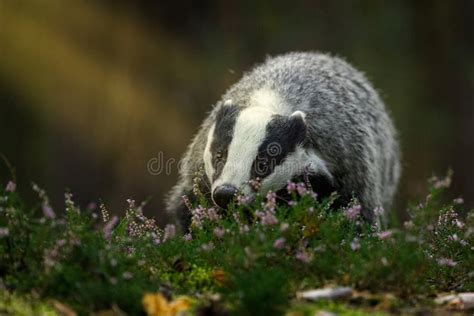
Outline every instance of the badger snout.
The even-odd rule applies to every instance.
[[[225,184],[218,186],[214,191],[212,195],[212,196],[214,203],[218,205],[219,207],[226,208],[235,196],[238,191],[239,190],[235,187],[231,185],[227,184]]]

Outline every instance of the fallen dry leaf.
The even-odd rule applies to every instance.
[[[217,269],[212,272],[212,277],[218,285],[222,286],[225,282],[226,280],[226,276],[225,272],[221,269]]]
[[[177,313],[183,312],[188,310],[192,304],[192,302],[190,298],[184,296],[176,298],[176,299],[170,302],[160,293],[151,294],[153,293],[148,293],[143,296],[142,303],[146,312],[148,316],[175,316],[179,314]]]

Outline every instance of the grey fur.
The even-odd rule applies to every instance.
[[[167,199],[167,211],[181,217],[184,226],[188,224],[187,211],[181,200],[181,195],[192,194],[193,180],[196,173],[203,169],[203,156],[208,132],[214,121],[217,110],[227,99],[232,99],[234,103],[243,108],[248,107],[250,95],[256,90],[265,87],[272,89],[282,96],[288,107],[286,115],[298,110],[305,113],[310,143],[326,163],[334,178],[335,185],[344,202],[354,195],[361,201],[364,208],[364,216],[369,220],[373,220],[373,209],[379,206],[390,208],[400,175],[400,153],[395,129],[382,101],[368,80],[359,72],[342,59],[319,53],[291,53],[267,59],[262,65],[257,66],[226,92],[205,120],[189,146],[183,158],[184,162],[177,185],[170,192]],[[204,193],[208,193],[209,182],[203,177],[198,185]]]

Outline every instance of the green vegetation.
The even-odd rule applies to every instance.
[[[142,213],[143,205],[137,205],[130,199],[124,218],[111,217],[104,205],[80,209],[74,204],[71,193],[66,193],[64,218],[54,212],[44,191],[33,185],[41,200],[38,206],[32,209],[24,205],[12,182],[0,193],[0,290],[0,314],[9,295],[26,297],[30,295],[45,302],[58,301],[81,314],[110,309],[112,305],[129,314],[143,314],[142,298],[147,293],[160,293],[169,300],[184,295],[191,299],[193,310],[219,310],[238,315],[276,315],[288,312],[297,315],[309,314],[315,308],[337,311],[342,314],[361,315],[345,305],[328,302],[310,304],[295,300],[295,294],[299,291],[333,285],[350,286],[359,291],[393,294],[396,298],[389,308],[398,309],[428,301],[436,293],[447,291],[473,291],[474,242],[474,213],[462,212],[461,200],[443,203],[442,193],[451,181],[447,179],[431,179],[429,194],[425,201],[410,208],[412,219],[402,225],[391,224],[389,228],[366,224],[360,217],[361,207],[355,199],[346,208],[336,211],[331,208],[336,196],[319,201],[304,184],[289,183],[287,188],[292,197],[291,201],[280,202],[272,192],[249,203],[244,196],[238,197],[236,205],[221,213],[201,200],[199,205],[189,205],[193,215],[191,231],[184,235],[179,234],[173,224],[161,229]],[[40,304],[29,308],[48,308]]]

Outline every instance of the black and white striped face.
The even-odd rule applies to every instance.
[[[303,146],[306,136],[307,130],[304,113],[297,111],[288,116],[278,115],[267,107],[255,106],[242,109],[229,100],[218,110],[215,123],[210,129],[204,154],[205,170],[211,185],[212,198],[216,204],[225,208],[238,190],[247,195],[252,195],[253,193],[248,183],[250,179],[260,178],[260,190],[264,192],[271,190],[276,191],[284,187],[294,176],[302,174],[305,168],[310,164],[315,168],[325,168],[324,164],[316,155],[309,153]]]

